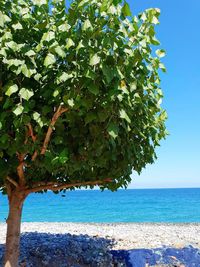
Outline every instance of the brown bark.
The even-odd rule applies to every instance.
[[[52,118],[46,134],[45,137],[41,150],[41,152],[35,151],[34,152],[32,156],[32,161],[35,161],[39,153],[42,155],[44,155],[47,149],[53,130],[54,127],[59,117],[64,113],[68,111],[68,108],[63,108],[61,104],[55,112]],[[37,141],[36,140],[36,136],[33,133],[33,131],[32,126],[28,125],[30,134],[32,138],[33,142]]]
[[[18,265],[19,249],[20,237],[21,219],[23,204],[26,197],[26,195],[18,190],[19,189],[14,189],[16,190],[11,191],[9,195],[8,194],[9,204],[9,215],[7,221],[7,227],[6,244],[6,248],[4,262],[4,267],[17,267]]]
[[[25,190],[25,193],[29,194],[32,193],[44,190],[48,190],[57,191],[64,189],[68,189],[74,187],[88,186],[97,185],[101,185],[105,183],[109,183],[113,181],[111,178],[107,178],[107,179],[96,181],[80,182],[68,184],[50,183],[45,183],[47,184],[40,183],[35,187],[28,189]]]
[[[62,108],[62,106],[59,106],[57,110],[53,116],[53,117],[47,131],[44,142],[43,141],[43,145],[41,151],[41,153],[39,154],[44,155],[46,151],[52,134],[53,130],[53,128],[59,117],[64,113],[68,111],[68,109],[66,108]]]

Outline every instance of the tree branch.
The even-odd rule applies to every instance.
[[[34,134],[32,126],[29,122],[27,125],[29,132],[28,133],[28,137],[29,135],[32,139],[33,143],[35,143],[37,138],[36,134],[35,136]],[[32,160],[33,162],[36,158],[38,154],[37,150],[36,152],[35,150],[32,156]]]
[[[20,186],[24,186],[25,184],[24,168],[24,160],[25,154],[21,154],[17,153],[19,161],[19,165],[17,167],[17,172],[19,177],[20,185]]]
[[[57,110],[53,116],[53,117],[47,131],[45,139],[43,143],[42,150],[41,148],[41,153],[39,154],[44,155],[48,146],[51,136],[52,132],[53,132],[53,128],[58,119],[63,113],[68,111],[68,109],[66,108],[62,108],[62,106],[60,105]]]
[[[32,156],[32,161],[33,161],[37,158],[38,152],[36,150]]]
[[[103,184],[107,182],[112,182],[113,180],[109,178],[106,179],[97,181],[94,181],[80,182],[68,184],[50,183],[48,183],[44,185],[40,185],[36,187],[25,190],[25,194],[26,192],[27,194],[40,191],[45,190],[60,191],[58,190],[67,189],[73,187],[87,186],[94,185],[99,185]]]
[[[19,187],[18,183],[11,178],[12,177],[7,176],[6,179],[7,180],[17,188]]]
[[[35,142],[37,137],[34,135],[32,126],[29,122],[27,125],[29,131],[28,135],[32,138],[33,142]]]
[[[40,154],[43,155],[44,155],[46,151],[53,131],[53,128],[59,117],[64,113],[68,111],[68,108],[62,108],[62,106],[60,105],[57,110],[54,114],[51,120],[51,122],[48,128],[41,150]],[[31,126],[31,125],[28,124],[29,130],[30,133],[33,141],[35,142],[36,138],[37,137],[33,134],[33,130]],[[34,162],[38,155],[38,153],[36,150],[32,156],[32,162],[33,160]]]

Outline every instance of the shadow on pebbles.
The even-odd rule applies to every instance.
[[[91,237],[87,235],[55,234],[41,233],[33,232],[35,233],[24,233],[21,237],[21,242],[20,267],[146,267],[150,266],[161,267],[200,267],[200,250],[191,246],[185,248],[179,249],[165,247],[156,249],[145,249],[123,250],[112,250],[113,245],[115,244],[115,240],[97,237]],[[0,266],[3,266],[3,261],[4,245],[0,245]]]

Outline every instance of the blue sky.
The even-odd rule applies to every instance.
[[[168,117],[167,127],[170,134],[157,151],[158,159],[154,165],[148,165],[140,176],[133,173],[133,179],[130,188],[183,187],[200,187],[200,17],[199,13],[200,7],[200,0],[142,0],[127,0],[131,7],[133,14],[140,12],[147,8],[153,7],[157,7],[161,9],[160,25],[157,28],[157,36],[160,40],[163,48],[167,50],[167,57],[163,60],[167,68],[167,74],[162,75],[162,86],[165,96],[163,106],[167,110],[169,118]]]

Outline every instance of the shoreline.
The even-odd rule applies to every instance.
[[[22,233],[36,233],[63,234],[69,234],[77,236],[87,235],[91,237],[97,237],[114,240],[113,249],[138,249],[143,248],[147,249],[163,247],[164,246],[177,248],[181,248],[191,246],[198,248],[200,248],[200,223],[87,223],[55,222],[23,222],[21,227]],[[0,223],[0,244],[5,244],[6,223]]]

